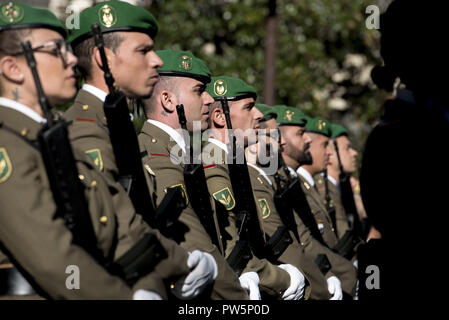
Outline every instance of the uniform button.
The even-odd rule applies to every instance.
[[[301,242],[301,246],[304,246],[304,244],[305,243]]]
[[[106,224],[108,220],[109,219],[105,216],[101,216],[100,218],[100,222],[103,224]]]
[[[152,138],[151,142],[152,140],[152,143],[156,143],[157,141],[157,139],[156,138]]]
[[[97,185],[97,183],[94,179],[91,183],[91,187],[95,188]]]
[[[80,180],[84,180],[85,179],[84,175],[80,174],[79,177]]]
[[[333,227],[332,229],[333,233],[335,231]]]
[[[27,128],[23,128],[21,131],[21,135],[23,136],[27,135],[28,131],[28,129]]]
[[[89,105],[83,105],[82,108],[84,111],[87,111],[89,107],[87,106]]]
[[[174,289],[175,285],[173,282],[171,283],[170,284],[170,289]]]

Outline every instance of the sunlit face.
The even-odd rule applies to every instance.
[[[354,173],[357,169],[356,163],[356,159],[358,154],[357,151],[352,148],[351,143],[347,136],[341,136],[335,139],[337,143],[340,159],[344,170],[348,173]],[[335,151],[332,156],[333,158],[336,157]]]
[[[159,78],[157,69],[163,66],[163,62],[159,57],[154,50],[154,43],[150,36],[144,33],[136,32],[121,32],[123,40],[115,51],[115,53],[109,50],[110,56],[108,60],[111,66],[111,72],[115,80],[115,85],[119,87],[129,98],[146,98],[150,97]]]
[[[44,93],[47,97],[50,104],[55,105],[63,103],[73,98],[76,93],[76,89],[75,85],[76,81],[75,74],[72,68],[77,64],[77,59],[70,51],[66,54],[64,62],[60,55],[56,45],[53,41],[62,40],[64,39],[58,32],[48,29],[41,28],[37,29],[33,29],[31,33],[22,40],[26,41],[30,41],[32,49],[47,44],[44,48],[34,51],[34,55],[37,65],[37,69]],[[35,83],[31,71],[28,67],[25,56],[21,55],[17,57],[17,63],[20,65],[24,75],[24,88],[36,97],[38,96]]]
[[[178,81],[177,86],[178,87],[177,94],[177,99],[179,103],[184,105],[187,123],[187,127],[189,131],[193,131],[193,121],[201,121],[201,130],[207,130],[209,113],[209,107],[215,100],[205,91],[206,85],[198,80],[186,77],[178,77],[177,80]]]
[[[312,140],[310,144],[310,152],[312,156],[313,162],[313,167],[317,173],[318,172],[324,169],[328,163],[330,155],[333,154],[329,146],[329,138],[321,134],[311,133],[313,134],[307,134],[311,136]]]
[[[254,129],[252,137],[256,137],[259,126],[259,121],[263,116],[261,112],[255,107],[255,102],[253,98],[245,98],[232,102],[230,109],[230,115],[232,126],[236,133],[236,137],[240,133],[248,133]],[[249,141],[247,134],[244,138],[245,147],[250,143],[254,143],[256,141]]]
[[[305,164],[310,157],[309,153],[308,155],[311,140],[304,127],[298,126],[286,125],[282,126],[281,147],[283,148],[284,154],[295,161],[300,164]]]

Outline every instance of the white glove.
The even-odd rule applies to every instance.
[[[342,300],[343,296],[342,290],[341,287],[341,283],[340,281],[337,277],[333,276],[332,276],[327,279],[328,287],[328,289],[329,293],[333,296],[329,299],[332,300]]]
[[[304,294],[305,278],[301,272],[297,268],[290,264],[282,264],[278,266],[278,267],[288,272],[290,276],[290,287],[286,290],[281,298],[284,300],[298,300],[302,298]]]
[[[208,253],[199,250],[195,250],[189,254],[187,264],[191,271],[186,277],[182,277],[176,282],[172,291],[175,296],[180,299],[191,299],[195,297],[211,282],[218,276],[218,267],[212,255]]]
[[[259,277],[257,273],[255,272],[244,272],[239,278],[240,284],[242,288],[246,289],[249,293],[250,300],[261,300],[261,298],[259,288]]]
[[[144,289],[140,289],[133,293],[133,300],[162,300],[161,296],[157,293],[153,291],[143,290]]]

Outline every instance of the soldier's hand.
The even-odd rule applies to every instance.
[[[255,272],[244,272],[239,278],[240,284],[242,288],[246,289],[249,293],[250,300],[261,300],[261,298],[259,288],[259,277],[257,273]]]
[[[176,282],[173,289],[173,294],[180,299],[191,299],[195,297],[210,283],[218,276],[218,267],[213,256],[208,253],[199,250],[195,250],[189,254],[187,264],[191,271],[186,277],[183,277]]]
[[[328,287],[328,289],[329,293],[333,296],[329,299],[332,300],[342,300],[343,296],[340,279],[339,281],[338,277],[332,276],[327,279]]]
[[[133,300],[162,300],[161,296],[157,293],[156,292],[147,290],[140,289],[133,293]]]
[[[290,285],[288,289],[284,293],[282,297],[283,300],[298,300],[302,298],[304,294],[305,278],[301,272],[297,268],[290,264],[282,264],[278,266],[278,267],[284,270],[289,273],[290,277]]]

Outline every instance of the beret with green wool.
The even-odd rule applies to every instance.
[[[211,81],[211,74],[209,69],[205,63],[200,59],[194,56],[192,52],[179,50],[175,51],[173,50],[168,49],[164,50],[160,50],[156,51],[157,55],[161,58],[164,64],[161,68],[158,68],[158,73],[164,76],[168,76],[187,77],[196,79],[206,84]]]
[[[74,28],[70,30],[69,42],[74,46],[84,40],[93,36],[91,29],[91,25],[98,24],[103,33],[118,31],[130,31],[148,34],[151,38],[155,37],[158,31],[158,25],[156,20],[150,12],[142,7],[132,5],[122,1],[112,0],[99,3],[92,7],[85,9],[80,14],[80,19],[79,28]]]
[[[307,116],[300,110],[296,108],[290,107],[283,105],[277,105],[273,107],[276,109],[277,115],[277,122],[280,126],[285,125],[305,126],[307,122]]]
[[[256,103],[255,106],[263,115],[264,120],[276,119],[277,117],[278,116],[275,108],[266,104]]]
[[[330,138],[333,139],[335,139],[341,136],[345,136],[344,135],[348,136],[348,132],[345,127],[342,126],[338,124],[331,124],[331,130],[330,128],[331,134]]]
[[[305,127],[306,131],[321,134],[327,137],[331,137],[331,126],[329,122],[325,119],[321,117],[316,117],[314,118],[309,118]]]
[[[65,27],[63,24],[53,13],[46,9],[36,8],[24,3],[12,1],[0,5],[0,31],[21,29],[28,28],[45,28],[54,30],[61,34],[64,38],[68,35]]]
[[[225,99],[231,101],[239,100],[252,97],[255,101],[257,98],[257,93],[255,89],[240,79],[227,76],[218,76],[216,77],[212,77],[211,83],[207,85],[206,91],[216,100],[220,100]]]

